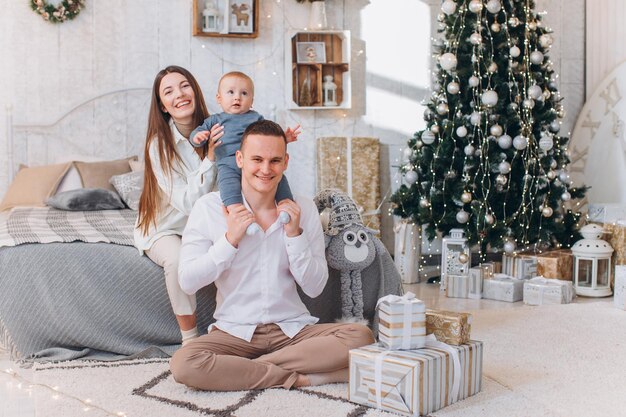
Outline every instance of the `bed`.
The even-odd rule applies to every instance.
[[[162,269],[132,247],[132,230],[136,212],[128,208],[73,212],[46,207],[36,201],[0,213],[0,342],[11,354],[12,359],[27,362],[79,359],[116,359],[134,357],[166,357],[179,347],[180,334],[167,295]],[[35,167],[56,167],[54,172],[62,177],[54,186],[56,190],[68,180],[71,170],[81,166],[84,171],[101,169],[105,161],[120,161],[133,155],[141,156],[150,90],[139,88],[106,93],[79,103],[60,117],[44,123],[14,123],[11,114],[7,114],[9,177],[13,182],[5,195],[5,201],[14,189],[30,189],[36,186],[13,187],[24,175],[15,173],[19,164]],[[370,320],[374,318],[376,300],[381,293],[400,293],[400,278],[389,255],[385,253],[363,272],[365,315]],[[339,272],[331,270],[328,283],[321,296],[314,299],[301,295],[310,312],[325,322],[333,321],[341,315]],[[211,286],[198,292],[198,328],[205,331],[211,322],[215,304],[215,288]],[[32,174],[39,179],[53,177],[49,170]],[[106,160],[79,163],[71,162],[93,158]],[[80,171],[82,182],[86,185],[88,176]]]

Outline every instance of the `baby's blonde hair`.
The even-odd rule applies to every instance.
[[[225,79],[230,78],[239,78],[244,80],[250,83],[252,90],[252,94],[254,94],[254,83],[250,77],[244,73],[242,72],[236,71],[232,71],[223,75],[220,79],[218,85],[218,91],[221,89],[222,83]]]

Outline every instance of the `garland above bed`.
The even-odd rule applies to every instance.
[[[59,5],[55,6],[50,4],[45,0],[31,0],[31,9],[42,16],[44,20],[53,23],[62,23],[67,20],[71,20],[75,18],[85,6],[85,0],[63,0]]]

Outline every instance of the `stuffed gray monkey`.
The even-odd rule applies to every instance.
[[[342,319],[350,321],[365,321],[363,313],[363,295],[361,271],[372,264],[382,243],[374,236],[372,231],[364,226],[356,204],[349,196],[337,190],[323,190],[316,196],[315,201],[320,213],[326,208],[331,208],[329,226],[325,233],[326,257],[329,266],[340,271],[341,285]]]

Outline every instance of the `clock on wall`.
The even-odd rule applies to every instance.
[[[584,184],[591,187],[588,191],[586,200],[590,203],[626,203],[626,139],[625,135],[626,109],[626,60],[618,66],[601,82],[592,95],[586,102],[580,114],[570,139],[569,149],[571,162],[569,166],[571,177],[575,185]]]

